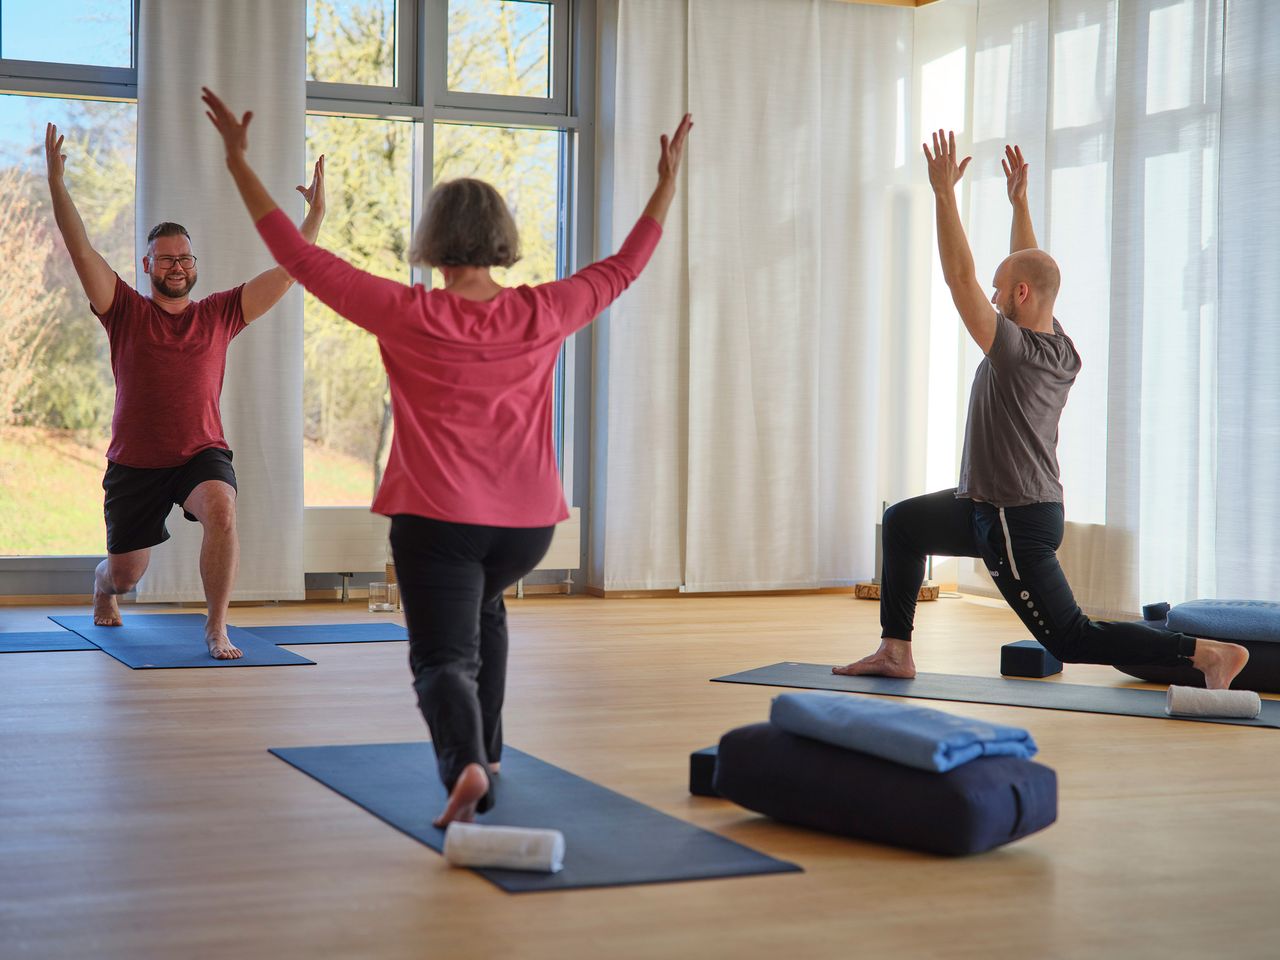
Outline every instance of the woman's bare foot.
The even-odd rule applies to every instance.
[[[888,638],[884,638],[880,647],[874,654],[844,666],[831,668],[834,674],[850,676],[873,675],[909,679],[915,677],[916,673],[910,642]]]
[[[96,626],[122,626],[122,620],[115,595],[100,592],[95,588],[93,599],[93,621]]]
[[[243,656],[242,651],[230,642],[225,633],[211,633],[206,635],[206,641],[212,658],[221,660],[238,659]]]
[[[1201,638],[1197,638],[1195,652],[1192,658],[1192,665],[1204,673],[1206,689],[1229,689],[1232,682],[1245,666],[1249,658],[1249,653],[1247,649],[1239,645]]]
[[[453,821],[470,822],[474,820],[477,805],[489,790],[489,778],[483,766],[477,763],[471,763],[465,767],[455,783],[444,810],[432,824],[438,828],[443,828]]]

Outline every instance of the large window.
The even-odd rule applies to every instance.
[[[524,0],[429,0],[411,13],[392,0],[308,0],[309,155],[327,154],[329,211],[320,242],[362,268],[389,278],[440,285],[439,275],[412,274],[406,260],[412,227],[433,184],[460,177],[477,177],[492,183],[506,198],[521,232],[522,258],[513,268],[494,272],[502,284],[540,283],[555,279],[563,270],[568,116],[551,123],[547,115],[567,103],[566,51],[564,23],[567,4]],[[308,297],[306,310],[305,425],[305,500],[308,506],[367,506],[380,479],[392,438],[390,397],[375,339]],[[402,101],[406,51],[413,48],[405,35],[410,23],[419,25],[437,108],[421,111]]]
[[[100,483],[114,397],[106,336],[88,306],[53,221],[45,173],[44,124],[54,122],[65,137],[66,181],[94,244],[126,282],[133,283],[135,105],[7,95],[0,97],[0,417],[0,555],[93,554],[104,550]]]
[[[45,179],[43,141],[46,121],[66,134],[67,181],[92,240],[127,283],[135,284],[133,210],[136,119],[135,0],[0,0],[0,127],[0,556],[96,555],[104,550],[100,484],[114,395],[106,337],[87,305],[53,222]],[[523,259],[498,279],[508,284],[545,282],[565,273],[576,121],[570,102],[570,3],[564,0],[306,0],[307,154],[327,154],[328,213],[319,241],[365,270],[408,283],[438,280],[407,265],[412,226],[433,183],[460,175],[492,181],[509,202],[521,231]],[[304,464],[306,505],[367,508],[386,461],[392,433],[386,377],[374,339],[307,296],[304,315]]]

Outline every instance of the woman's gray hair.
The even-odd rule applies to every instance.
[[[520,259],[519,238],[515,223],[502,197],[490,184],[477,179],[464,178],[438,183],[428,198],[425,212],[416,228],[409,256],[410,262],[434,267],[509,267]]]

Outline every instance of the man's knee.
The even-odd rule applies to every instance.
[[[224,497],[220,496],[210,499],[204,506],[200,516],[200,522],[207,531],[227,534],[234,533],[236,526],[236,511],[234,499],[229,496]]]

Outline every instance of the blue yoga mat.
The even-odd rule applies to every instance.
[[[404,641],[408,639],[407,628],[401,624],[390,622],[366,623],[252,627],[244,628],[255,635],[274,644],[285,646],[316,644]]]
[[[475,871],[509,893],[678,881],[800,871],[798,866],[771,857],[670,816],[508,746],[502,755],[502,773],[495,778],[496,806],[477,820],[483,824],[558,829],[567,841],[563,871],[553,874],[482,868]],[[441,852],[445,833],[430,823],[445,804],[446,792],[437,775],[433,747],[427,742],[273,748],[271,752],[397,829]]]
[[[69,651],[78,650],[98,650],[96,646],[72,632],[64,629],[51,631],[12,633],[0,633],[0,653]]]
[[[853,677],[832,674],[830,665],[781,662],[767,666],[717,678],[712,681],[808,689],[840,691],[935,700],[993,704],[1186,721],[1280,728],[1280,701],[1263,700],[1261,715],[1255,719],[1219,718],[1182,716],[1170,717],[1165,712],[1166,692],[1158,691],[1014,679],[937,674],[921,674],[910,680],[871,676]]]
[[[229,639],[245,653],[241,659],[217,660],[209,656],[204,637],[205,616],[199,615],[132,615],[125,613],[123,626],[105,627],[94,625],[92,616],[59,616],[49,618],[133,669],[148,669],[198,667],[240,667],[278,665],[309,664],[315,663],[236,627],[228,627]]]

